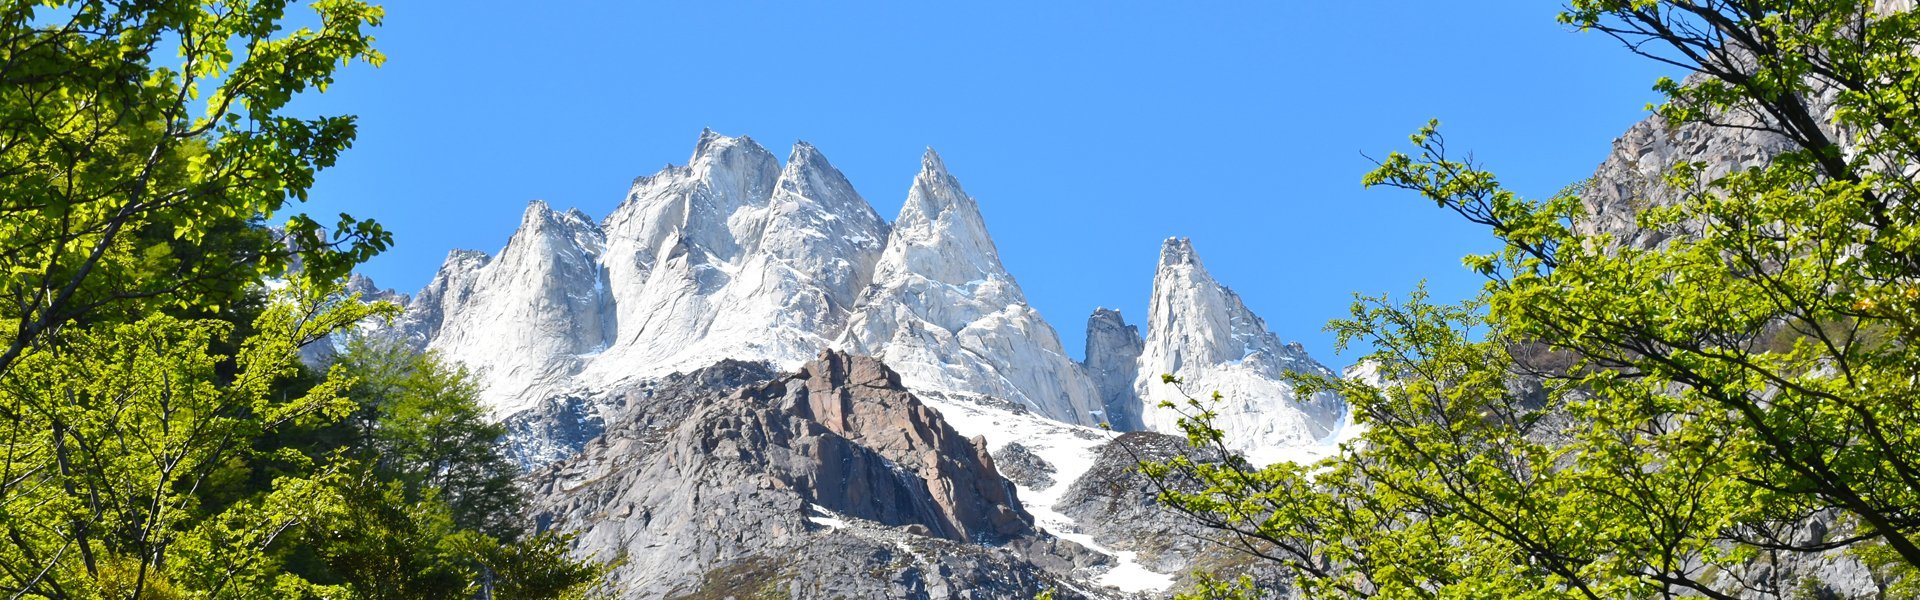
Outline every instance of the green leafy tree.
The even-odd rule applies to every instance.
[[[336,581],[353,590],[378,590],[382,597],[430,599],[481,596],[506,599],[584,598],[598,592],[606,566],[570,557],[569,538],[549,533],[528,535],[523,493],[514,480],[520,472],[501,452],[505,426],[489,422],[479,402],[479,386],[464,369],[443,361],[436,354],[416,352],[396,340],[374,336],[351,336],[332,367],[354,378],[346,393],[356,404],[350,417],[283,440],[303,456],[341,456],[354,460],[355,478],[342,492],[360,509],[316,527],[310,560],[292,565],[290,571],[308,574],[316,581]]]
[[[31,352],[0,385],[0,408],[6,424],[0,471],[0,588],[18,597],[72,598],[119,597],[177,589],[180,597],[271,597],[283,592],[318,590],[278,572],[275,551],[306,522],[347,509],[338,491],[341,474],[320,464],[302,476],[279,477],[258,494],[217,507],[203,504],[197,490],[256,451],[252,440],[273,430],[342,417],[353,405],[341,395],[347,381],[336,371],[300,395],[288,395],[276,384],[299,371],[298,347],[371,314],[377,308],[337,296],[291,291],[262,314],[235,357],[212,354],[209,346],[232,329],[227,322],[154,315],[132,323],[96,326],[63,334],[63,352]],[[234,368],[231,377],[218,372],[224,363]]]
[[[0,0],[0,343],[0,373],[5,373],[50,331],[104,310],[131,321],[158,307],[215,308],[264,275],[280,275],[297,260],[304,268],[293,275],[328,282],[385,247],[390,238],[377,224],[342,215],[331,235],[304,214],[291,217],[282,234],[272,235],[252,225],[281,213],[292,200],[304,200],[318,170],[331,166],[355,135],[352,117],[294,118],[283,113],[289,101],[308,89],[324,90],[341,64],[357,60],[377,64],[382,60],[365,29],[380,22],[381,10],[356,0],[320,0],[312,4],[319,27],[282,31],[287,0],[76,0],[54,1]]]
[[[115,598],[459,597],[552,598],[580,596],[599,579],[601,567],[566,559],[564,537],[520,535],[510,467],[491,446],[500,431],[480,418],[470,377],[426,358],[408,357],[397,380],[342,364],[318,373],[300,367],[298,348],[394,309],[333,293],[348,270],[388,246],[391,237],[375,223],[341,215],[330,232],[300,213],[271,228],[354,140],[353,117],[293,117],[285,109],[301,93],[326,90],[338,68],[353,62],[381,63],[368,34],[383,12],[359,0],[312,1],[313,27],[285,30],[286,0],[0,0],[0,593],[12,598]],[[348,443],[323,433],[361,432]]]
[[[395,340],[361,336],[352,339],[334,364],[358,376],[350,394],[361,402],[352,420],[347,452],[372,466],[381,479],[401,482],[408,499],[418,501],[430,491],[449,506],[457,526],[505,539],[518,537],[524,502],[514,481],[520,471],[501,451],[506,425],[490,421],[479,401],[480,385],[467,371],[432,354],[413,351]]]
[[[1458,305],[1432,305],[1418,292],[1405,302],[1364,298],[1334,329],[1342,341],[1369,340],[1388,384],[1300,379],[1303,390],[1337,389],[1369,430],[1336,459],[1315,467],[1174,461],[1144,466],[1155,478],[1195,477],[1201,488],[1164,487],[1160,499],[1230,533],[1243,547],[1289,569],[1313,596],[1396,598],[1738,596],[1791,593],[1801,582],[1759,577],[1760,567],[1840,549],[1861,557],[1895,596],[1914,595],[1920,555],[1920,386],[1920,202],[1911,173],[1920,156],[1920,18],[1863,1],[1574,1],[1561,20],[1615,37],[1638,53],[1688,69],[1691,77],[1657,83],[1669,100],[1656,111],[1669,128],[1692,124],[1765,130],[1793,146],[1765,164],[1710,178],[1705,164],[1679,164],[1641,205],[1636,227],[1665,234],[1657,244],[1636,243],[1587,225],[1578,187],[1546,200],[1527,200],[1502,187],[1493,174],[1451,155],[1434,125],[1413,136],[1415,153],[1389,155],[1365,183],[1409,190],[1493,232],[1504,248],[1465,261],[1489,280],[1479,299]],[[1186,427],[1195,444],[1220,444],[1205,401],[1193,401]],[[1199,591],[1201,597],[1257,596],[1262,591],[1226,582]],[[1796,535],[1810,522],[1826,524],[1824,536]]]

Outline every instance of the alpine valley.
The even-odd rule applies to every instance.
[[[1167,239],[1162,248],[1144,337],[1115,310],[1098,309],[1088,318],[1084,361],[1074,361],[1001,262],[975,201],[929,148],[897,218],[885,221],[816,148],[801,141],[783,161],[751,139],[704,131],[687,163],[642,177],[604,220],[532,201],[505,247],[494,254],[455,249],[427,286],[409,298],[355,276],[354,290],[406,306],[400,320],[374,330],[459,362],[481,378],[486,407],[509,426],[508,451],[527,471],[539,527],[576,533],[576,552],[618,562],[612,582],[624,598],[820,597],[1027,598],[1051,589],[1060,598],[1164,596],[1194,567],[1249,564],[1154,501],[1129,467],[1145,456],[1184,451],[1175,412],[1158,404],[1217,389],[1227,396],[1218,418],[1241,452],[1258,461],[1311,459],[1331,453],[1352,428],[1342,399],[1330,394],[1301,398],[1282,377],[1287,371],[1334,375],[1296,344],[1282,343],[1231,289],[1212,279],[1189,239]]]

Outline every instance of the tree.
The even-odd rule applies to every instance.
[[[1479,166],[1451,157],[1434,124],[1413,136],[1416,153],[1390,154],[1365,184],[1405,189],[1490,230],[1505,247],[1466,262],[1489,279],[1480,298],[1457,306],[1433,306],[1417,291],[1406,303],[1364,298],[1334,329],[1343,341],[1370,340],[1387,384],[1301,379],[1302,390],[1338,389],[1370,430],[1336,460],[1317,467],[1178,461],[1144,466],[1156,478],[1197,476],[1204,488],[1164,488],[1161,499],[1231,533],[1246,548],[1293,570],[1307,591],[1325,597],[1633,597],[1674,594],[1714,597],[1789,593],[1799,584],[1772,567],[1828,551],[1846,551],[1868,563],[1896,595],[1914,594],[1920,560],[1920,388],[1920,218],[1912,170],[1920,159],[1920,16],[1861,1],[1574,1],[1561,20],[1620,39],[1631,51],[1685,68],[1692,76],[1655,84],[1669,99],[1656,113],[1671,128],[1690,124],[1758,130],[1792,145],[1763,165],[1709,178],[1704,163],[1681,164],[1640,202],[1639,229],[1666,233],[1658,243],[1637,243],[1587,224],[1578,186],[1541,202],[1520,198]],[[1195,401],[1186,425],[1195,444],[1219,443],[1204,402]],[[1251,594],[1245,586],[1215,585],[1202,595]]]
[[[489,421],[479,402],[480,384],[462,367],[445,362],[435,354],[412,351],[397,340],[370,336],[353,337],[334,363],[357,377],[349,393],[359,401],[359,408],[348,424],[353,428],[345,451],[372,467],[380,479],[401,482],[408,501],[420,501],[431,490],[437,498],[450,506],[456,525],[503,539],[517,538],[522,528],[520,518],[524,503],[514,481],[520,470],[501,453],[505,425]]]
[[[479,402],[479,386],[463,368],[443,362],[436,354],[416,352],[394,339],[365,335],[351,337],[333,365],[355,381],[346,393],[357,401],[351,417],[303,438],[302,455],[340,455],[357,460],[357,475],[345,492],[361,509],[329,524],[313,545],[321,563],[293,569],[314,574],[319,580],[339,580],[356,590],[379,590],[383,597],[432,599],[482,594],[501,599],[581,598],[594,594],[608,567],[568,556],[569,537],[528,531],[523,492],[514,481],[520,471],[501,453],[505,426],[488,422]]]
[[[315,27],[284,31],[287,0],[0,0],[0,592],[12,598],[473,597],[552,598],[580,596],[598,580],[601,567],[565,558],[566,539],[548,535],[525,537],[511,525],[519,498],[497,449],[498,427],[481,421],[470,378],[429,358],[405,357],[402,378],[358,380],[354,365],[336,365],[317,374],[300,366],[298,348],[397,309],[337,293],[347,270],[387,247],[391,238],[377,223],[342,215],[330,233],[299,213],[269,229],[354,140],[353,117],[295,118],[284,113],[294,96],[327,87],[345,64],[382,62],[366,30],[379,24],[382,10],[357,0],[315,0]],[[361,445],[324,437],[352,415],[374,415]]]
[[[0,455],[0,588],[17,597],[80,598],[103,596],[136,597],[159,590],[190,590],[196,595],[259,597],[311,588],[306,582],[276,574],[276,542],[305,522],[348,510],[337,491],[339,471],[317,467],[300,476],[279,477],[260,493],[220,506],[205,505],[199,490],[256,452],[252,441],[270,431],[343,416],[353,405],[340,395],[346,381],[337,371],[300,395],[287,395],[275,384],[298,370],[298,347],[373,313],[373,306],[325,293],[290,291],[262,314],[236,357],[211,354],[209,345],[232,329],[230,323],[155,315],[130,323],[97,326],[63,334],[63,352],[30,352],[0,386],[0,415],[6,424]],[[231,377],[218,373],[223,363],[235,367]]]
[[[319,0],[312,5],[320,27],[281,31],[288,0],[76,0],[54,1],[0,0],[0,333],[0,375],[5,373],[49,332],[104,310],[130,320],[161,307],[217,307],[263,276],[288,275],[326,282],[383,249],[391,239],[376,223],[342,215],[330,236],[304,214],[291,217],[282,233],[272,236],[255,225],[280,213],[291,200],[305,200],[316,171],[331,165],[355,137],[352,117],[293,118],[282,114],[290,99],[309,89],[325,90],[338,66],[356,60],[377,64],[382,60],[365,28],[378,24],[382,11],[355,0]],[[297,260],[302,270],[285,272]]]

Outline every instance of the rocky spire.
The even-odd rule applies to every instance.
[[[988,396],[1022,405],[1042,414],[1071,423],[1092,424],[1101,421],[1099,396],[1079,365],[1067,358],[1055,331],[1026,303],[1016,281],[1004,270],[974,200],[966,194],[932,149],[928,150],[875,270],[873,284],[866,289],[839,345],[855,352],[881,357],[915,388]]]
[[[950,174],[938,153],[929,147],[923,156],[921,169],[915,178],[893,228],[897,243],[888,243],[889,262],[911,269],[914,274],[939,282],[959,285],[987,278],[1002,278],[1011,283],[974,199],[965,193],[957,179]],[[1010,300],[1023,301],[1016,286],[1009,286]]]
[[[1105,420],[1112,429],[1120,431],[1136,431],[1142,429],[1140,401],[1133,389],[1144,344],[1137,327],[1127,324],[1119,311],[1105,308],[1097,308],[1088,318],[1085,343],[1084,366],[1101,396]]]
[[[522,409],[538,391],[561,386],[582,366],[577,356],[605,345],[612,325],[604,272],[598,263],[605,243],[596,224],[577,211],[560,214],[538,200],[528,203],[517,231],[497,257],[490,260],[477,253],[454,252],[428,289],[422,292],[409,312],[411,317],[434,332],[427,347],[441,351],[449,358],[473,367],[485,384],[484,397],[498,416]]]
[[[703,130],[686,167],[669,166],[655,175],[638,179],[625,200],[608,216],[605,225],[616,283],[643,282],[650,268],[676,245],[684,244],[723,260],[736,258],[744,241],[758,238],[765,219],[749,218],[766,205],[780,171],[776,157],[748,137],[724,137],[710,130]]]
[[[681,343],[682,350],[670,360],[676,367],[693,368],[726,358],[770,361],[787,369],[816,355],[843,331],[860,291],[871,282],[889,227],[815,147],[802,141],[795,146],[774,187],[763,218],[766,223],[759,237],[747,244],[732,277],[716,295],[718,311],[700,338]]]
[[[1333,376],[1332,372],[1312,359],[1298,343],[1282,343],[1233,291],[1218,283],[1202,264],[1189,239],[1169,239],[1163,244],[1151,299],[1147,334],[1133,388],[1142,403],[1142,421],[1147,429],[1177,434],[1179,413],[1156,406],[1161,401],[1183,402],[1186,397],[1206,398],[1217,390],[1224,396],[1215,425],[1226,431],[1228,440],[1257,460],[1278,456],[1285,448],[1315,443],[1328,437],[1341,422],[1346,408],[1338,396],[1329,393],[1300,399],[1282,376],[1288,371]],[[1163,373],[1183,378],[1185,385],[1175,386],[1161,382]]]

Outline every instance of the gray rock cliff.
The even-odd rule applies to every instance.
[[[1144,349],[1144,342],[1137,327],[1127,324],[1119,311],[1105,308],[1097,308],[1088,318],[1085,341],[1084,367],[1094,382],[1101,398],[1106,421],[1112,429],[1119,431],[1137,431],[1144,428],[1141,415],[1142,405],[1134,387],[1139,371],[1139,361]]]
[[[875,360],[829,351],[791,375],[733,390],[725,395],[681,399],[688,411],[684,417],[631,419],[611,424],[577,454],[529,476],[537,495],[536,518],[544,527],[577,533],[580,553],[625,559],[614,575],[627,597],[669,597],[711,591],[744,572],[778,578],[792,597],[1023,597],[1068,580],[1077,570],[1098,567],[1106,559],[1039,532],[980,442],[962,437],[900,384],[899,376]],[[835,549],[816,560],[797,561],[795,552]]]

